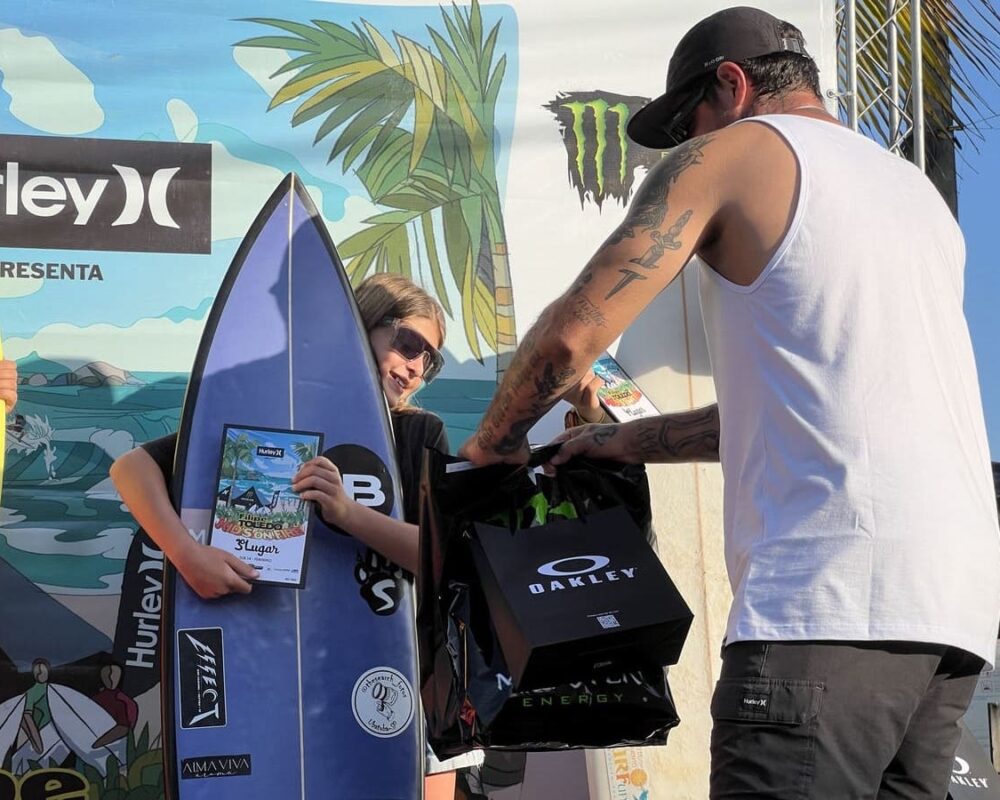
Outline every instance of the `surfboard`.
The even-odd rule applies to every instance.
[[[362,595],[358,567],[366,557],[357,540],[327,527],[313,514],[305,589],[257,585],[250,594],[204,602],[169,568],[165,580],[164,731],[168,797],[172,800],[289,799],[413,800],[422,796],[423,727],[416,689],[416,650],[412,589],[406,584],[392,612],[374,610]],[[344,269],[319,214],[298,178],[289,174],[266,203],[237,252],[206,323],[184,403],[171,494],[191,534],[204,537],[215,504],[224,425],[322,432],[325,447],[360,501],[398,517],[403,511],[389,415],[368,341]]]

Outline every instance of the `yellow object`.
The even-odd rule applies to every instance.
[[[0,498],[2,498],[2,492],[5,454],[6,444],[5,440],[6,432],[6,413],[7,411],[5,403],[0,403],[3,411],[2,419],[0,419]],[[3,360],[2,342],[0,340],[0,360]]]

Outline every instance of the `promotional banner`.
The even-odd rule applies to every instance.
[[[401,272],[437,296],[449,317],[444,371],[416,400],[444,420],[454,449],[473,431],[516,342],[547,302],[561,293],[618,220],[646,171],[661,155],[627,142],[626,117],[661,89],[671,48],[691,24],[727,3],[686,0],[654,8],[641,0],[616,5],[566,0],[442,4],[404,0],[389,4],[277,0],[92,2],[36,0],[0,10],[0,321],[5,355],[19,364],[19,404],[7,421],[0,543],[0,796],[40,796],[37,786],[71,797],[153,800],[163,792],[159,696],[163,555],[122,504],[107,474],[114,460],[140,443],[175,431],[197,344],[221,280],[251,222],[286,173],[297,172],[320,211],[354,284],[377,272]],[[693,298],[680,281],[663,295],[682,311],[651,310],[641,355],[628,335],[612,352],[662,411],[687,403],[674,378],[708,374],[691,360],[701,349]],[[770,0],[759,4],[801,26],[830,86],[834,62],[833,1]],[[655,798],[656,764],[622,754],[609,757],[602,795],[625,796],[624,783]],[[549,420],[532,437],[542,441],[559,426]]]

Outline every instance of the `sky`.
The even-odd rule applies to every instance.
[[[1000,315],[997,310],[1000,299],[1000,248],[998,244],[998,194],[1000,190],[1000,86],[981,76],[976,79],[982,94],[992,108],[982,110],[982,117],[993,117],[982,123],[982,137],[964,145],[957,166],[959,178],[959,221],[966,238],[967,248],[967,263],[965,292],[965,307],[976,357],[982,391],[992,459],[1000,462]]]

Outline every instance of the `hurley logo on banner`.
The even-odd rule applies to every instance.
[[[201,144],[11,135],[0,135],[0,241],[7,247],[143,252],[206,253],[211,252],[211,145]]]
[[[201,629],[183,629],[177,631],[177,650],[179,677],[179,691],[181,722],[181,728],[221,727],[226,724],[225,686],[223,656],[223,636],[221,627]]]

